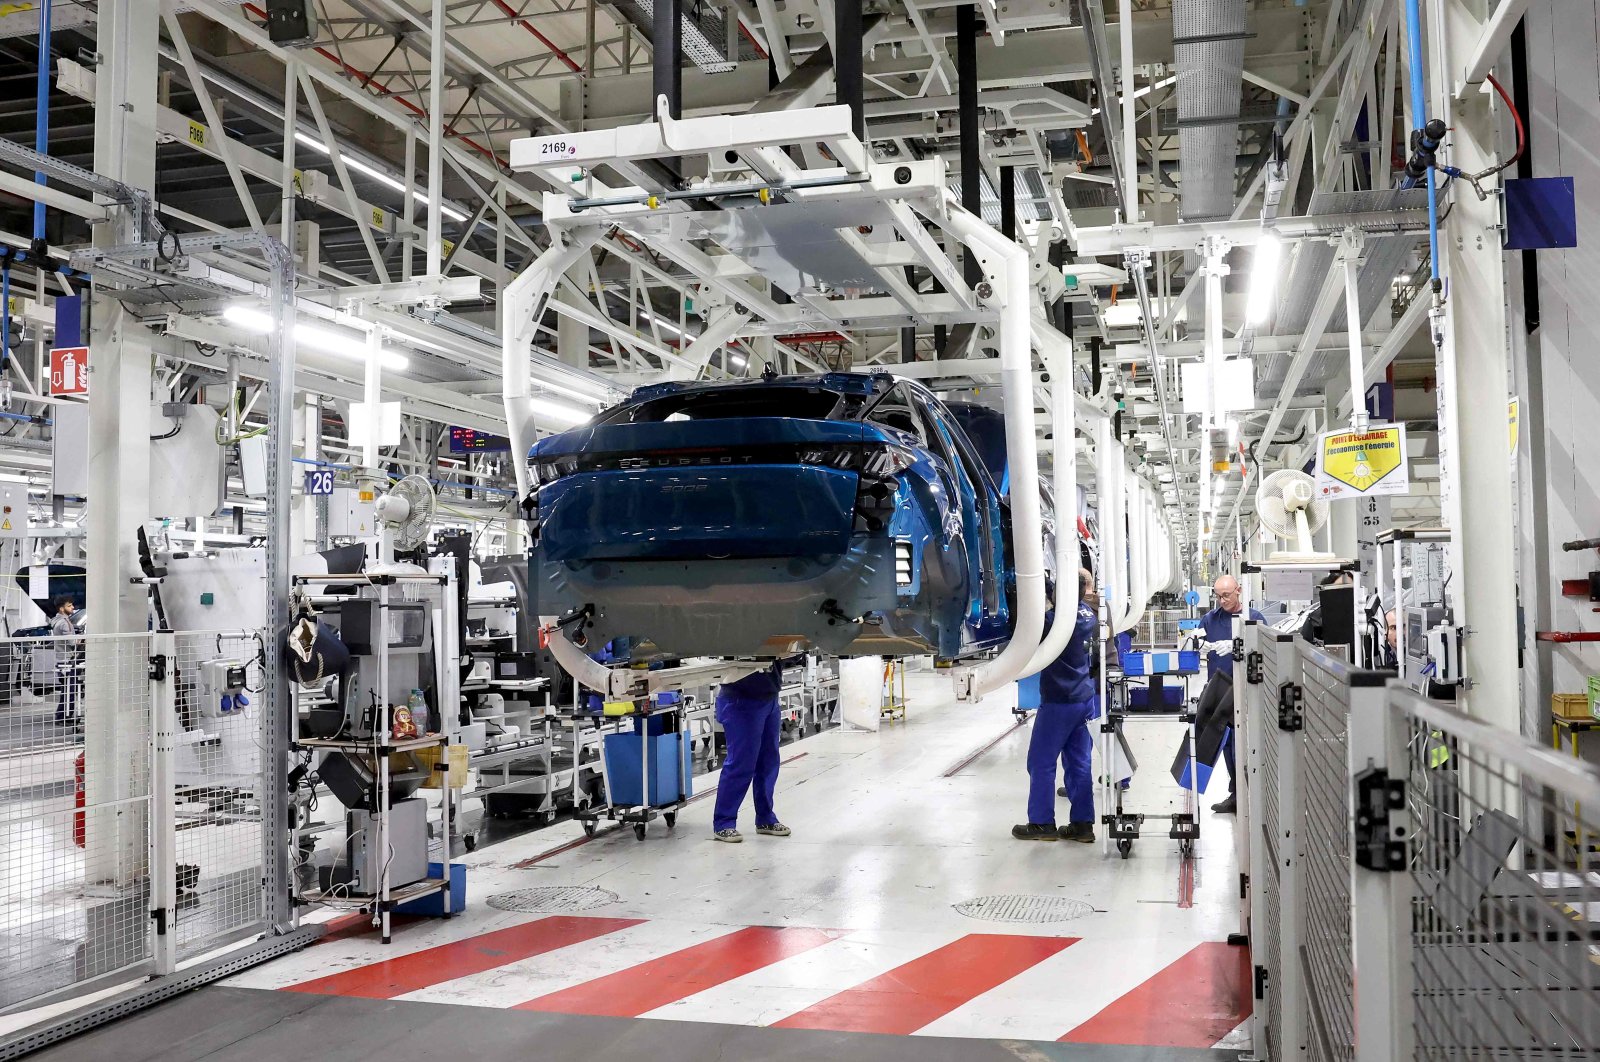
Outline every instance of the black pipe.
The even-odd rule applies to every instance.
[[[834,64],[837,104],[850,106],[852,113],[852,125],[857,138],[866,142],[866,128],[864,108],[863,29],[861,0],[835,0],[834,49]]]
[[[652,95],[650,113],[656,117],[658,99],[664,95],[667,99],[667,113],[674,119],[681,117],[681,59],[682,55],[681,0],[656,0],[653,6],[652,39]]]
[[[907,363],[916,362],[916,326],[906,326],[901,329],[901,363]]]
[[[1101,353],[1103,342],[1103,337],[1097,334],[1090,337],[1089,343],[1091,374],[1091,392],[1098,397],[1101,390],[1102,382],[1102,372]]]
[[[979,32],[976,6],[969,4],[957,9],[957,38],[958,124],[960,139],[960,181],[962,206],[970,212],[981,217],[980,149],[982,132],[978,107],[976,45]],[[982,272],[974,252],[969,249],[964,258],[964,278],[969,285],[975,285],[981,280]]]
[[[1001,215],[1000,224],[1001,233],[1008,239],[1015,240],[1016,234],[1015,172],[1012,166],[1002,166],[999,170],[1000,185],[999,194]]]
[[[1525,20],[1519,20],[1511,35],[1511,47],[1512,99],[1519,113],[1524,116],[1524,153],[1517,163],[1517,178],[1530,178],[1534,176],[1532,145],[1532,122],[1526,119],[1532,114],[1527,67],[1527,46]],[[1524,323],[1527,333],[1531,334],[1539,329],[1541,321],[1538,257],[1534,250],[1523,250],[1522,255],[1522,284],[1524,303]]]

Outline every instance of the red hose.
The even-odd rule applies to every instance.
[[[1487,80],[1495,90],[1511,114],[1514,120],[1517,138],[1517,150],[1513,157],[1499,167],[1500,171],[1508,168],[1523,157],[1526,147],[1526,136],[1524,122],[1512,99],[1494,76],[1489,74]]]

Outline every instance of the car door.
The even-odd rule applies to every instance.
[[[919,403],[923,413],[935,428],[945,459],[956,473],[962,499],[961,512],[973,576],[973,593],[969,617],[972,624],[979,627],[987,621],[1005,621],[1009,613],[1003,588],[1004,554],[996,548],[1001,541],[1001,513],[995,496],[970,445],[953,420],[931,396],[919,395]]]

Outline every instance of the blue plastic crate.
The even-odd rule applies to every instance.
[[[1039,708],[1041,703],[1041,696],[1040,675],[1036,674],[1017,681],[1017,700],[1018,708],[1024,710],[1035,710]]]
[[[442,890],[399,904],[395,908],[396,913],[441,917],[445,914]],[[451,866],[450,885],[450,914],[461,913],[466,907],[466,865],[454,862]],[[430,861],[427,874],[431,877],[439,877],[443,872],[442,864]]]
[[[1142,676],[1158,674],[1178,674],[1193,673],[1199,670],[1199,653],[1195,650],[1174,652],[1144,653],[1128,653],[1123,656],[1123,669],[1125,674],[1131,676]]]
[[[679,732],[649,734],[649,772],[650,790],[647,800],[643,790],[641,741],[646,739],[636,731],[606,734],[603,748],[605,771],[611,800],[618,805],[654,807],[677,803],[680,795],[680,783],[684,797],[692,795],[692,744]]]

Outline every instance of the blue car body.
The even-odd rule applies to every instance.
[[[639,656],[779,656],[809,648],[842,655],[932,655],[951,660],[994,648],[1009,639],[1012,610],[1008,506],[962,426],[926,387],[886,375],[841,373],[725,384],[673,383],[642,388],[586,426],[544,438],[528,454],[536,487],[526,506],[535,532],[528,589],[537,615],[583,618],[586,645],[628,637]]]

